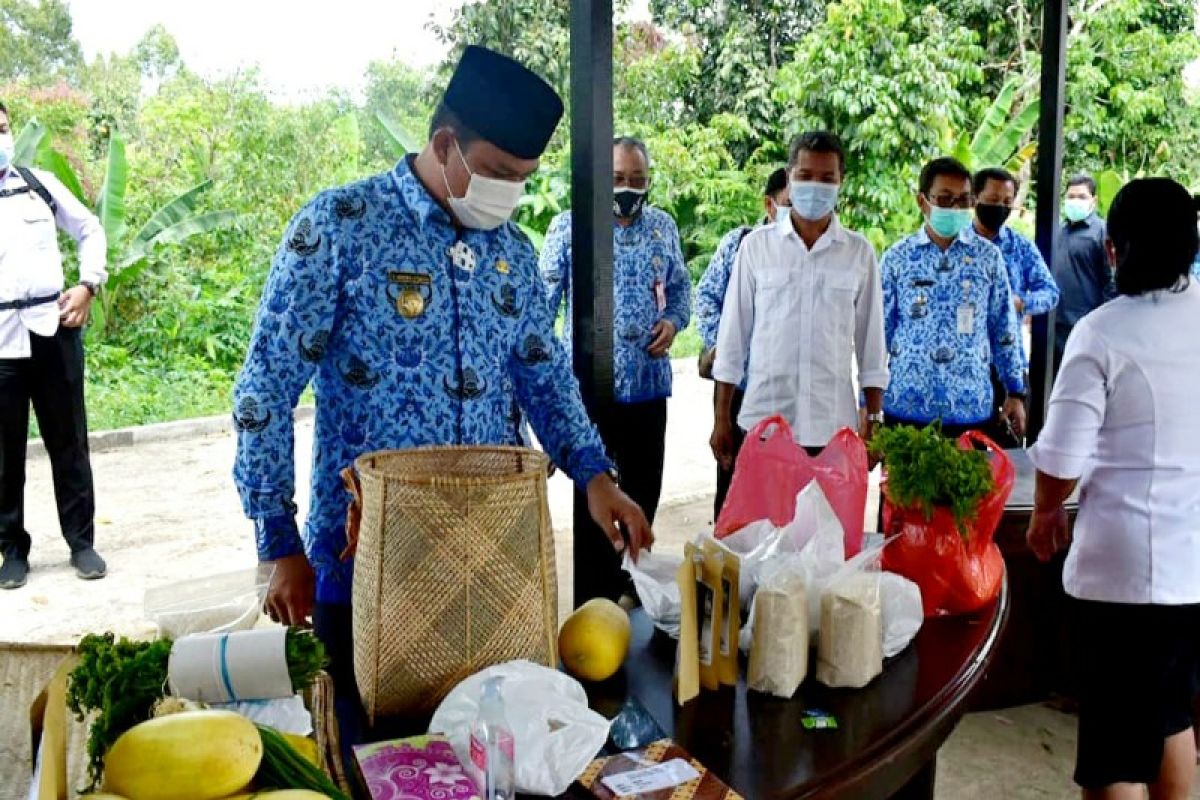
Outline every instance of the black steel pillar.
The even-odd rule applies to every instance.
[[[613,90],[612,86],[613,30],[612,0],[571,0],[570,58],[571,74],[572,251],[573,362],[585,403],[595,420],[613,401],[613,243],[612,180]],[[586,549],[579,546],[579,535],[594,534],[584,496],[577,492],[574,513],[575,542],[573,566],[576,605],[587,598],[580,589],[580,577],[588,572]]]
[[[1037,188],[1036,242],[1047,264],[1053,268],[1059,233],[1059,202],[1063,157],[1063,129],[1067,56],[1068,0],[1046,0],[1044,7]],[[1055,312],[1033,317],[1032,351],[1030,361],[1030,410],[1028,424],[1028,439],[1032,444],[1043,426],[1054,377],[1055,328]]]

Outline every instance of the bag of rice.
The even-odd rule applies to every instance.
[[[853,572],[835,578],[822,594],[816,678],[829,687],[862,688],[882,672],[883,652],[883,632],[879,573]]]
[[[747,681],[750,689],[785,698],[791,698],[807,675],[809,656],[808,595],[803,573],[795,556],[775,560],[763,566],[758,590],[753,601],[752,616],[753,622]]]

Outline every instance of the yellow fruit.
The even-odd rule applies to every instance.
[[[615,674],[623,663],[627,654],[631,635],[630,623],[626,612],[615,603],[606,599],[594,599],[579,608],[565,622],[561,628],[558,641],[560,656],[568,672],[584,681],[603,681]]]
[[[271,800],[328,800],[328,796],[314,791],[299,789],[287,789],[285,790],[266,790],[252,794],[236,796],[225,800],[256,800],[260,798],[267,798]]]
[[[250,721],[233,712],[206,710],[168,715],[141,723],[119,737],[105,758],[104,790],[135,800],[216,800],[243,790],[251,783],[262,757],[262,742],[257,729]]]
[[[79,800],[128,800],[117,795],[105,793],[94,793],[81,796]]]
[[[303,757],[308,761],[316,766],[320,766],[318,756],[317,743],[309,737],[286,733],[282,733],[283,738]]]

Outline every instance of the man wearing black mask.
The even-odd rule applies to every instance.
[[[987,168],[976,173],[973,179],[973,191],[977,199],[975,211],[974,232],[996,245],[1002,252],[1008,274],[1014,307],[1020,319],[1027,320],[1033,316],[1047,313],[1058,305],[1059,290],[1041,254],[1030,240],[1022,236],[1007,225],[1015,205],[1019,184],[1014,175],[1002,168]],[[994,393],[993,418],[986,432],[1000,443],[1009,447],[1019,447],[1022,442],[1010,432],[1000,416],[1000,408],[1007,394],[993,366],[992,379]],[[1026,370],[1028,370],[1028,353],[1024,353]]]
[[[651,184],[649,153],[643,141],[623,136],[614,141],[614,267],[614,406],[594,419],[619,473],[619,484],[652,521],[656,513],[662,485],[668,398],[672,389],[672,372],[668,354],[676,334],[688,325],[691,316],[690,281],[676,224],[667,213],[646,203]],[[539,260],[551,308],[555,314],[566,303],[565,339],[569,353],[572,334],[571,289],[571,211],[558,215],[551,225]],[[626,584],[619,579],[620,562],[616,553],[593,546],[589,539],[593,532],[576,532],[574,546],[588,548],[587,562],[596,565],[589,578],[589,595],[617,599]],[[575,597],[576,605],[590,597]]]

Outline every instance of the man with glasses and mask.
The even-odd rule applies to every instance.
[[[714,371],[717,388],[715,423],[709,445],[722,468],[732,469],[737,432],[729,414],[736,387],[745,378],[748,388],[735,426],[746,432],[766,418],[778,413],[787,418],[797,442],[815,456],[843,426],[859,428],[859,410],[852,363],[857,359],[859,381],[865,394],[868,416],[860,431],[866,439],[882,421],[882,391],[888,384],[887,355],[884,341],[879,270],[874,249],[865,237],[842,226],[835,210],[845,171],[845,155],[840,140],[830,132],[814,131],[799,135],[790,147],[790,214],[749,234],[738,251],[721,318]]]
[[[364,452],[435,445],[509,445],[518,443],[521,410],[553,459],[585,492],[604,548],[638,551],[653,541],[646,517],[609,477],[612,464],[584,408],[567,356],[554,342],[554,316],[545,301],[532,246],[510,219],[562,115],[563,104],[550,86],[518,63],[483,48],[467,47],[436,112],[424,151],[401,160],[392,171],[321,193],[292,219],[269,273],[246,360],[233,391],[238,442],[234,476],[247,515],[255,521],[259,560],[275,565],[266,605],[274,620],[293,626],[309,619],[330,653],[344,743],[356,743],[363,719],[352,670],[351,609],[352,559],[343,558],[348,497],[338,474]],[[310,380],[317,395],[311,501],[303,539],[295,523],[293,410]]]
[[[596,419],[601,435],[617,465],[621,488],[635,500],[652,523],[656,514],[662,486],[668,399],[672,392],[672,370],[668,355],[675,336],[688,325],[691,313],[689,277],[676,224],[667,213],[646,203],[651,184],[649,155],[645,144],[637,138],[619,137],[613,144],[613,178],[614,404]],[[555,313],[566,303],[565,349],[569,353],[572,331],[571,211],[567,211],[552,220],[539,261],[551,310]],[[588,561],[596,565],[588,581],[588,594],[616,599],[629,588],[620,571],[620,561],[610,548],[596,546],[596,535],[576,533],[576,547],[586,548]]]
[[[1012,213],[1019,187],[1017,179],[1004,168],[987,168],[976,173],[972,182],[976,203],[973,227],[975,233],[996,245],[1000,250],[1007,268],[1013,304],[1020,320],[1047,313],[1058,305],[1059,290],[1041,254],[1032,242],[1009,227],[1007,223]],[[992,371],[993,397],[993,420],[988,430],[989,435],[1004,446],[1019,447],[1022,441],[1011,434],[1001,419],[999,410],[1005,395],[1004,388],[994,367]],[[1023,352],[1028,371],[1028,354]]]
[[[983,430],[992,415],[993,393],[989,372],[994,364],[1006,393],[1000,417],[1018,438],[1024,434],[1026,383],[1020,329],[1004,259],[996,245],[971,232],[974,202],[971,173],[956,159],[939,158],[926,165],[920,175],[918,201],[925,222],[921,230],[890,248],[882,259],[883,313],[892,376],[883,402],[888,425],[926,425],[940,420],[943,433],[954,438],[968,430]]]

